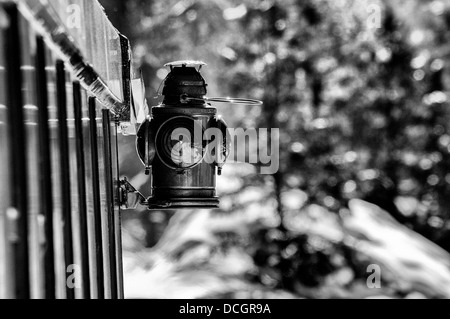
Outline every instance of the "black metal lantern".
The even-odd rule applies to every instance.
[[[145,167],[145,173],[152,178],[151,196],[144,202],[149,209],[210,208],[216,208],[220,205],[216,192],[216,176],[220,175],[229,153],[230,138],[227,132],[227,125],[217,113],[216,109],[211,106],[210,102],[215,102],[241,104],[262,104],[258,101],[223,98],[207,98],[207,83],[199,72],[205,63],[190,61],[168,63],[165,67],[170,67],[170,72],[165,80],[162,92],[164,99],[162,104],[152,108],[151,115],[141,126],[137,135],[137,151],[140,158]],[[125,197],[121,199],[127,208],[137,205],[142,196],[125,180],[122,185],[122,190]],[[213,138],[206,133],[212,129],[221,133]],[[213,150],[209,149],[211,144],[218,145]],[[219,135],[221,140],[216,140]]]

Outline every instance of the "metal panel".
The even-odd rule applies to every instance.
[[[90,49],[86,54],[87,60],[95,64],[97,73],[106,81],[108,78],[108,64],[107,66],[108,59],[107,40],[106,36],[105,19],[103,19],[102,13],[98,5],[95,1],[86,1],[84,8],[84,15],[86,18],[86,23],[85,28],[90,31],[86,33],[86,46]]]
[[[122,40],[117,31],[111,24],[107,19],[105,23],[106,42],[108,58],[107,68],[108,72],[107,73],[108,77],[105,79],[109,87],[113,93],[123,101],[129,102],[129,98],[124,97],[124,88],[122,84],[123,80],[123,66],[126,65],[127,60],[123,61],[122,48]],[[130,71],[128,68],[128,75],[130,75]],[[128,53],[127,51],[125,56],[128,57]]]
[[[83,13],[85,0],[58,0],[56,1],[49,1],[48,4],[53,7],[58,15],[60,22],[65,26],[77,45],[83,52],[87,50],[86,43],[86,35],[87,31],[85,27],[85,17]],[[91,2],[93,0],[87,0]]]
[[[94,65],[96,70],[99,74],[107,83],[111,90],[118,98],[123,99],[122,74],[122,60],[120,38],[118,32],[107,18],[102,7],[97,1],[87,0],[59,0],[57,1],[48,1],[48,5],[57,16],[56,18],[71,36],[81,53],[90,63]],[[33,10],[39,6],[32,1],[28,0],[27,3]]]
[[[149,113],[149,110],[144,97],[141,75],[129,65],[131,55],[128,49],[128,40],[119,33],[108,19],[98,1],[86,0],[17,0],[28,14],[31,20],[40,25],[44,37],[55,44],[61,53],[60,58],[67,62],[82,84],[103,103],[102,107],[108,108],[113,112],[120,116],[123,132],[127,134],[136,134],[134,124],[141,124]],[[129,98],[132,94],[135,100],[133,105]],[[133,85],[130,84],[130,76],[132,76]],[[133,92],[129,91],[132,86]]]

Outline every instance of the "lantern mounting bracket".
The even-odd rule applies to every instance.
[[[122,210],[133,210],[137,209],[139,205],[147,206],[147,199],[130,183],[126,177],[123,180],[119,181],[119,203]]]

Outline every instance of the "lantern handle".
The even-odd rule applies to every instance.
[[[250,99],[235,98],[227,97],[211,97],[213,98],[208,97],[198,98],[190,97],[187,95],[180,95],[180,100],[182,104],[185,104],[192,101],[197,102],[207,102],[224,103],[242,105],[256,106],[260,106],[263,105],[263,102],[258,100]]]

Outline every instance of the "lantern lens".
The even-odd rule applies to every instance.
[[[201,163],[205,155],[205,146],[202,140],[204,132],[202,125],[193,118],[190,117],[180,116],[171,119],[165,122],[160,128],[156,136],[156,151],[161,161],[170,168],[175,169],[187,169],[192,168]]]

